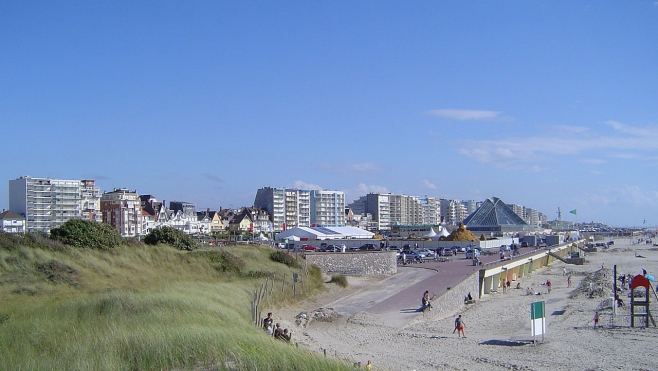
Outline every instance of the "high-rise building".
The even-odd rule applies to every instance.
[[[463,203],[458,200],[453,200],[441,199],[441,216],[446,224],[453,225],[457,225],[461,222],[468,216],[466,207]]]
[[[37,232],[50,233],[50,230],[60,226],[70,219],[82,219],[88,204],[83,204],[83,191],[86,196],[88,182],[94,181],[66,180],[43,178],[35,178],[28,176],[23,176],[17,179],[9,181],[9,209],[13,212],[26,218],[26,227],[28,232]]]
[[[256,196],[254,202],[254,207],[265,209],[269,214],[273,225],[274,232],[280,232],[290,228],[299,227],[309,227],[311,224],[311,198],[309,190],[265,187],[257,190]]]
[[[440,217],[441,215],[441,208],[440,206],[441,202],[440,198],[430,197],[426,195],[420,199],[423,210],[423,225],[438,225],[441,221]]]
[[[390,204],[390,218],[391,224],[404,225],[423,225],[423,210],[419,196],[398,195],[392,194],[389,196]]]
[[[319,227],[342,227],[346,225],[345,210],[345,196],[343,191],[331,191],[325,190],[321,191],[317,190],[311,190],[310,195],[311,225]]]
[[[142,234],[141,205],[141,201],[139,196],[136,191],[130,191],[124,188],[116,188],[111,192],[104,192],[101,197],[101,210],[103,223],[108,224],[115,228],[122,237],[136,237]]]
[[[81,186],[82,200],[82,215],[84,219],[94,221],[99,223],[102,222],[102,215],[100,211],[100,190],[95,184],[95,180],[81,180],[82,188]]]

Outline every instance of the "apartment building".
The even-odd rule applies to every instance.
[[[130,191],[124,188],[116,188],[110,192],[104,192],[101,196],[101,211],[103,223],[111,225],[123,237],[136,237],[143,234],[143,229],[141,203],[140,198],[136,191]]]
[[[95,180],[82,180],[81,183],[82,215],[83,219],[94,221],[99,223],[102,222],[102,215],[100,211],[100,189],[95,184]]]
[[[441,199],[432,197],[426,195],[420,199],[421,204],[423,212],[423,225],[439,225],[441,221]]]
[[[331,191],[325,190],[321,191],[317,190],[311,190],[310,195],[311,225],[318,227],[342,227],[346,225],[345,206],[345,196],[343,191]]]
[[[389,195],[390,207],[390,218],[391,224],[404,225],[423,225],[423,209],[419,196],[398,195],[392,194]]]
[[[266,210],[270,216],[273,226],[274,232],[280,232],[290,228],[299,227],[307,227],[311,226],[311,191],[309,190],[265,187],[257,190],[254,202],[254,207]]]
[[[26,218],[26,230],[32,233],[37,232],[50,233],[50,230],[60,226],[69,220],[83,218],[85,207],[83,200],[83,193],[84,185],[94,181],[66,180],[23,176],[17,179],[9,181],[9,209],[13,212]]]
[[[18,233],[23,234],[26,232],[25,223],[25,218],[9,210],[4,210],[0,215],[0,231],[7,233]]]
[[[465,219],[468,215],[467,210],[463,203],[458,200],[453,200],[441,199],[441,216],[444,222],[449,225],[457,225]]]

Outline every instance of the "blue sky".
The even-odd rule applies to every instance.
[[[553,219],[559,206],[565,220],[577,220],[567,210],[578,209],[578,221],[597,221],[620,226],[657,225],[658,217],[658,1],[415,1],[296,1],[152,1],[10,1],[0,3],[0,121],[1,125],[0,208],[8,208],[8,181],[24,175],[65,179],[95,179],[103,191],[122,186],[161,199],[196,202],[198,209],[252,205],[256,190],[264,186],[343,190],[349,202],[369,192],[391,192],[411,195],[482,200],[491,197],[537,209]]]

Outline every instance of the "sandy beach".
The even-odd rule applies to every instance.
[[[343,290],[331,289],[327,294],[296,307],[275,310],[276,321],[293,330],[293,340],[301,347],[364,366],[369,359],[373,363],[372,370],[551,370],[658,370],[658,355],[655,351],[658,340],[658,327],[630,328],[630,305],[620,308],[613,319],[611,308],[600,311],[599,328],[594,329],[594,315],[604,298],[612,296],[612,268],[616,264],[618,274],[640,275],[645,268],[651,276],[658,271],[658,248],[643,243],[634,245],[630,239],[617,238],[610,248],[586,255],[586,264],[579,266],[556,262],[512,283],[513,288],[519,282],[522,289],[496,292],[479,299],[476,304],[464,306],[454,313],[440,316],[433,313],[417,313],[403,326],[398,319],[403,308],[376,314],[368,313],[368,308],[382,298],[410,286],[410,282],[420,282],[432,272],[403,268],[396,276],[348,277],[350,287]],[[547,333],[534,344],[531,330],[530,304],[537,301],[545,301]],[[465,339],[453,334],[454,317],[462,314],[465,324]],[[325,308],[322,312],[336,315],[325,321],[299,318],[301,312],[312,318],[319,308]],[[652,295],[652,310],[654,318],[658,317],[656,297]],[[526,295],[525,287],[532,287],[542,295]],[[572,276],[570,289],[564,274],[565,267]],[[549,295],[544,284],[549,279],[552,283],[552,291]],[[620,295],[628,305],[630,300],[626,289]]]

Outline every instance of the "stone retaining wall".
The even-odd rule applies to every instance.
[[[464,298],[470,293],[475,300],[479,299],[478,295],[479,289],[479,272],[476,271],[432,301],[432,311],[425,314],[436,315],[447,315],[453,313],[464,306]]]
[[[322,272],[326,274],[340,274],[356,276],[361,275],[394,274],[397,272],[396,251],[365,251],[363,252],[329,253],[306,253],[306,260],[308,264],[313,264],[319,267]]]

